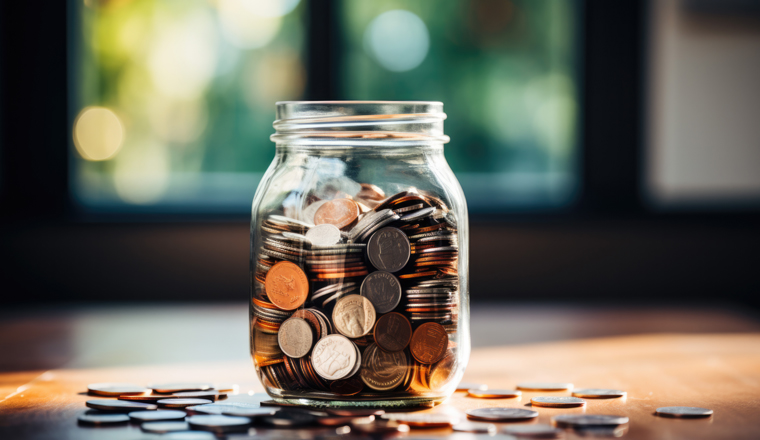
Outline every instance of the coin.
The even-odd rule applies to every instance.
[[[417,361],[423,364],[432,364],[442,359],[446,351],[448,344],[448,336],[444,327],[438,323],[428,322],[421,325],[413,333],[410,345],[411,353]]]
[[[246,430],[251,423],[251,419],[244,417],[237,417],[218,415],[196,415],[188,417],[187,421],[191,428],[196,429],[215,432],[226,432]]]
[[[482,384],[469,382],[460,382],[457,386],[456,391],[461,391],[478,390],[482,391],[483,390],[487,390],[488,386],[486,384]]]
[[[625,391],[609,389],[575,389],[571,394],[576,397],[587,398],[594,398],[601,399],[612,398],[625,397],[627,393]]]
[[[391,413],[383,416],[383,418],[396,421],[415,428],[426,428],[430,429],[437,428],[443,428],[450,427],[459,420],[446,413]]]
[[[196,398],[212,400],[219,400],[227,398],[227,392],[222,392],[215,390],[210,390],[206,391],[202,391],[184,392],[174,393],[170,395],[170,397],[183,398]],[[164,396],[165,399],[167,396]]]
[[[140,395],[122,395],[118,397],[118,400],[132,401],[143,402],[154,402],[165,399],[170,396],[164,394],[144,394]]]
[[[308,279],[302,269],[297,265],[291,262],[285,261],[281,261],[274,265],[268,272],[266,276],[265,288],[267,296],[271,302],[279,308],[285,310],[294,310],[303,304],[308,297],[309,289],[309,284]]]
[[[567,408],[576,407],[581,407],[586,405],[586,401],[577,397],[559,396],[540,396],[531,398],[531,405],[541,407]]]
[[[315,225],[328,224],[335,225],[338,229],[342,229],[354,222],[357,218],[359,214],[359,207],[355,202],[349,199],[345,199],[341,198],[332,200],[319,207],[314,215],[314,221]]]
[[[316,421],[317,416],[306,410],[291,408],[284,408],[269,416],[265,416],[259,419],[261,422],[268,425],[278,427],[292,427],[310,425]]]
[[[217,438],[215,435],[209,432],[195,431],[182,431],[178,432],[172,432],[161,435],[161,440],[216,440]]]
[[[713,414],[713,410],[704,408],[696,407],[673,406],[671,407],[661,407],[656,409],[656,414],[663,417],[682,418],[693,418],[708,417]]]
[[[350,338],[357,338],[367,334],[371,331],[375,323],[375,311],[371,302],[366,298],[360,295],[352,294],[341,298],[336,304],[332,316],[336,330],[342,334]]]
[[[574,387],[572,383],[564,383],[542,382],[524,382],[517,385],[517,389],[525,391],[563,391],[570,390]]]
[[[184,420],[187,414],[183,411],[173,410],[158,410],[156,411],[133,411],[128,414],[131,420],[139,423],[149,421],[169,421]]]
[[[396,272],[404,268],[410,257],[410,253],[411,249],[409,241],[405,233],[397,228],[387,227],[377,231],[370,237],[367,248],[368,257],[373,266],[379,270],[390,272]]]
[[[237,393],[239,387],[237,384],[229,383],[221,383],[219,384],[214,384],[213,389],[214,390],[220,393]]]
[[[390,273],[383,271],[377,271],[368,275],[361,284],[360,292],[361,296],[367,297],[372,303],[377,313],[386,313],[391,311],[397,307],[400,302],[402,294],[401,286],[397,278]]]
[[[191,406],[204,405],[213,403],[213,401],[208,399],[188,398],[173,398],[169,399],[160,400],[156,402],[159,406],[167,408],[185,408]]]
[[[470,433],[483,434],[494,435],[496,432],[496,425],[488,423],[478,422],[462,421],[452,426],[453,431],[458,432],[466,432]]]
[[[518,408],[509,408],[490,407],[486,408],[480,408],[471,410],[467,412],[467,416],[471,419],[498,422],[506,422],[531,419],[538,417],[539,413],[537,411]]]
[[[576,414],[560,415],[551,418],[554,424],[559,427],[591,427],[616,426],[625,424],[629,422],[629,418],[624,416],[604,415]]]
[[[138,385],[127,383],[94,383],[88,385],[88,392],[95,395],[106,396],[136,395],[144,393],[148,391],[146,388]]]
[[[382,438],[385,436],[392,437],[392,434],[404,433],[409,432],[409,425],[393,420],[389,420],[381,418],[376,418],[372,421],[369,421],[368,418],[361,418],[351,422],[351,429],[356,432],[369,435],[374,437],[376,436]]]
[[[507,390],[503,389],[487,390],[470,389],[468,392],[468,397],[482,398],[487,399],[491,399],[514,398],[522,396],[522,392],[518,390]]]
[[[511,435],[522,438],[547,438],[551,439],[563,437],[563,430],[544,424],[525,424],[523,425],[518,425],[508,426],[504,428],[504,432]]]
[[[362,356],[362,364],[360,372],[361,380],[369,387],[378,391],[386,391],[394,389],[402,383],[405,377],[407,368],[407,359],[405,354],[399,351],[393,352],[387,352],[380,350],[376,344],[371,344],[365,350]]]
[[[234,409],[222,412],[222,415],[232,416],[239,417],[247,417],[253,419],[274,414],[279,409],[268,407],[264,407],[260,408],[242,408]]]
[[[156,410],[158,405],[137,402],[118,400],[96,399],[98,400],[90,400],[85,403],[87,407],[103,411],[118,412],[129,412],[137,410]]]
[[[307,355],[311,349],[313,342],[313,330],[309,323],[303,318],[292,317],[283,322],[278,333],[278,342],[281,349],[286,355],[292,358],[300,358]]]
[[[216,415],[220,415],[226,412],[236,410],[258,409],[260,406],[256,404],[244,402],[226,402],[222,403],[214,403],[188,407],[187,406],[186,411],[199,414]]]
[[[339,380],[334,381],[330,383],[330,390],[334,393],[344,396],[348,396],[355,395],[361,392],[364,387],[364,383],[361,379],[361,377],[354,376],[347,379]]]
[[[97,413],[93,411],[89,411],[78,416],[78,421],[84,424],[101,425],[105,425],[125,423],[130,420],[129,416],[122,414],[117,414]]]
[[[341,241],[341,232],[334,224],[320,224],[309,229],[305,235],[305,236],[314,246],[329,246],[337,244]]]
[[[213,388],[213,384],[207,383],[173,383],[153,384],[149,384],[148,387],[157,393],[170,394],[170,393],[196,391],[205,391]]]
[[[382,350],[390,352],[400,351],[407,347],[411,340],[412,334],[412,328],[408,319],[400,313],[392,312],[383,315],[378,319],[374,329],[374,338],[376,343]]]
[[[141,424],[141,429],[146,432],[161,434],[169,432],[178,431],[186,431],[190,429],[189,423],[182,421],[158,421],[156,422],[149,422]]]
[[[340,335],[329,335],[319,340],[315,345],[312,352],[311,361],[315,371],[320,376],[328,380],[335,380],[347,377],[351,371],[355,368],[357,361],[357,350],[352,342],[344,336]]]

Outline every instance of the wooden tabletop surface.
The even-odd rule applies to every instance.
[[[519,381],[570,381],[577,387],[614,388],[628,391],[625,399],[589,400],[586,409],[560,409],[540,408],[537,423],[549,423],[553,415],[577,413],[626,415],[631,419],[623,438],[644,439],[760,438],[760,322],[741,311],[718,308],[609,308],[481,305],[473,307],[473,351],[464,380],[486,383],[492,388],[513,388]],[[239,384],[241,393],[231,399],[253,399],[248,395],[264,391],[254,374],[247,350],[247,308],[243,305],[150,305],[114,305],[36,310],[2,310],[0,318],[0,439],[128,439],[161,437],[141,433],[138,427],[88,428],[77,425],[76,416],[85,410],[87,383],[99,382],[207,381]],[[433,411],[460,411],[487,406],[526,407],[535,395],[566,395],[570,393],[525,393],[521,399],[491,400],[472,399],[459,392]],[[660,418],[652,413],[659,406],[698,406],[714,409],[714,415],[707,419],[684,420]],[[447,436],[450,430],[427,431],[413,430],[411,436]],[[564,439],[579,438],[578,434],[567,430]]]

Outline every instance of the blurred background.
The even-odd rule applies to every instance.
[[[749,0],[415,0],[267,0],[60,0],[42,8],[32,2],[4,2],[0,7],[0,232],[2,260],[1,305],[97,301],[246,301],[248,297],[248,243],[250,206],[258,181],[275,153],[270,138],[276,100],[433,100],[445,103],[448,160],[465,190],[471,215],[471,294],[474,302],[681,305],[722,304],[753,312],[759,305],[760,228],[760,2]]]

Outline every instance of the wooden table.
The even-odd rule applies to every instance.
[[[537,423],[549,423],[552,415],[575,413],[628,415],[631,420],[624,439],[760,438],[760,323],[738,311],[718,309],[538,307],[485,305],[473,307],[473,353],[464,379],[486,383],[493,388],[512,388],[520,381],[570,381],[578,387],[601,387],[628,390],[627,399],[589,400],[586,409],[534,408],[540,413]],[[234,398],[245,399],[247,393],[264,391],[255,377],[247,351],[247,309],[243,306],[147,306],[142,305],[36,310],[3,310],[0,315],[0,439],[82,439],[97,438],[130,439],[159,437],[141,433],[136,426],[109,428],[78,427],[75,417],[85,409],[87,383],[113,381],[143,383],[165,381],[200,380],[240,384],[241,395]],[[430,411],[455,411],[487,406],[525,407],[533,396],[546,393],[525,393],[520,400],[478,400],[457,393],[446,403]],[[716,412],[712,418],[695,420],[666,419],[652,415],[656,407],[677,405],[710,407]],[[446,436],[449,430],[424,431],[412,430],[411,436]],[[567,430],[565,438],[578,438],[577,434]]]

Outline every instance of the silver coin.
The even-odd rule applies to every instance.
[[[357,241],[357,239],[361,236],[372,226],[395,216],[395,214],[390,208],[376,212],[372,210],[363,216],[352,229],[349,233],[349,241]]]
[[[311,349],[314,337],[313,331],[311,325],[304,319],[295,317],[291,317],[281,324],[278,334],[278,342],[281,349],[286,355],[292,358],[300,358],[306,356]]]
[[[416,204],[401,208],[397,208],[393,211],[397,214],[406,213],[424,208],[424,204],[419,203],[421,204]]]
[[[327,200],[319,200],[309,205],[303,209],[300,216],[302,220],[312,225],[314,220],[314,216],[317,210],[324,204],[328,202]]]
[[[97,413],[94,411],[89,411],[78,416],[78,421],[83,424],[100,425],[107,425],[125,423],[130,420],[129,416],[122,414],[117,414]]]
[[[336,329],[340,333],[350,338],[358,338],[367,334],[371,331],[375,323],[376,316],[374,307],[368,299],[359,295],[352,294],[344,297],[339,300],[335,306],[332,316],[332,321]]]
[[[236,417],[220,415],[194,415],[187,418],[188,424],[194,429],[217,432],[225,432],[245,430],[250,426],[251,420],[246,417]]]
[[[131,401],[115,400],[100,399],[96,400],[90,400],[85,403],[87,407],[103,411],[116,412],[129,412],[139,410],[155,410],[158,408],[156,404],[151,404]]]
[[[485,384],[476,383],[468,382],[460,382],[457,386],[456,391],[467,391],[471,389],[480,390],[487,390],[488,386]]]
[[[187,411],[195,414],[216,415],[221,415],[227,412],[237,410],[257,409],[261,407],[258,403],[238,402],[226,402],[222,403],[215,403],[190,407],[185,408]]]
[[[539,396],[531,398],[531,405],[541,407],[568,408],[586,406],[586,401],[580,398],[564,396]]]
[[[624,416],[602,415],[580,414],[569,414],[567,415],[559,415],[552,418],[553,423],[557,426],[562,427],[586,427],[595,426],[599,427],[604,426],[616,426],[625,424],[629,422],[629,418]]]
[[[217,440],[216,436],[210,432],[194,431],[185,431],[183,432],[172,432],[165,434],[161,436],[161,440]]]
[[[519,408],[509,408],[490,407],[486,408],[480,408],[471,410],[467,412],[468,419],[481,420],[497,422],[506,422],[531,419],[538,417],[539,413],[537,411]]]
[[[435,207],[427,207],[429,208],[424,208],[412,213],[405,215],[400,218],[400,221],[409,222],[421,219],[435,214],[437,210]]]
[[[316,373],[328,380],[337,380],[346,377],[355,369],[357,362],[357,351],[354,344],[344,336],[335,334],[323,337],[316,343],[312,352],[311,361]]]
[[[158,421],[156,422],[150,422],[144,423],[140,426],[143,431],[153,433],[161,434],[169,432],[180,431],[186,431],[190,429],[189,423],[182,421]]]
[[[487,399],[497,399],[514,398],[522,396],[522,392],[518,390],[492,389],[481,390],[477,389],[468,389],[468,397],[480,398]]]
[[[300,234],[284,231],[281,235],[285,238],[291,241],[293,241],[301,243],[308,243],[311,241],[306,237],[308,236]]]
[[[572,383],[539,382],[525,382],[517,384],[517,389],[525,391],[563,391],[570,390],[574,387]]]
[[[360,241],[364,241],[368,239],[374,233],[387,225],[396,221],[400,218],[398,217],[400,216],[394,215],[393,216],[383,220],[373,225],[366,230],[358,239]]]
[[[400,302],[402,294],[400,282],[395,276],[388,272],[382,271],[377,271],[367,275],[361,285],[360,294],[370,300],[374,307],[376,312],[381,314],[390,312],[398,306]]]
[[[208,399],[190,398],[170,398],[168,399],[160,400],[156,402],[159,406],[166,408],[185,408],[191,406],[195,406],[209,404],[213,403],[213,401]]]
[[[548,438],[552,439],[556,438],[560,438],[564,435],[562,430],[545,424],[534,424],[529,425],[518,425],[508,426],[504,428],[504,432],[513,436],[523,438]]]
[[[441,246],[443,247],[438,247],[425,249],[421,251],[420,250],[420,254],[432,253],[441,252],[449,252],[458,251],[458,246]]]
[[[337,244],[341,241],[341,231],[335,226],[331,224],[321,224],[313,227],[306,232],[305,236],[313,245],[320,246],[329,246]]]
[[[156,411],[133,411],[128,414],[131,420],[137,422],[160,421],[171,421],[184,420],[187,414],[183,411],[173,410],[158,410]]]
[[[272,426],[279,427],[292,427],[309,425],[315,422],[318,417],[309,411],[298,409],[288,409],[282,409],[269,416],[264,416],[258,419],[259,422]]]
[[[142,386],[128,383],[94,383],[88,385],[88,392],[92,394],[104,396],[136,395],[145,393],[150,390]]]
[[[344,283],[340,283],[333,284],[319,289],[313,293],[311,299],[314,300],[326,295],[336,292],[340,290],[356,286],[355,282]]]
[[[602,399],[609,398],[614,398],[625,397],[627,393],[621,390],[607,389],[593,389],[588,388],[584,389],[575,389],[572,393],[573,397]]]
[[[404,268],[410,257],[410,243],[404,232],[396,228],[388,227],[379,230],[373,234],[368,243],[367,252],[369,259],[373,266],[379,270],[390,272],[396,272]]]
[[[496,426],[490,423],[478,422],[462,421],[457,423],[452,426],[453,431],[458,432],[466,432],[480,434],[485,434],[492,435],[496,433]]]
[[[291,218],[280,215],[270,215],[267,219],[276,224],[288,226],[295,226],[303,228],[310,228],[314,226],[314,223],[309,223]]]
[[[663,417],[682,418],[693,418],[708,417],[713,414],[713,410],[705,408],[697,407],[672,406],[670,407],[661,407],[656,409],[656,414]]]
[[[180,383],[171,383],[149,384],[148,387],[158,393],[172,393],[188,391],[205,391],[213,388],[213,384],[200,382],[196,383],[194,382],[182,382]]]
[[[278,411],[278,408],[266,407],[261,407],[257,408],[240,408],[234,409],[227,411],[222,412],[222,415],[232,416],[239,417],[246,417],[254,419],[258,417],[266,416],[271,415]]]
[[[198,398],[212,400],[219,400],[227,398],[227,391],[207,390],[209,391],[202,391],[184,392],[174,393],[170,395],[171,397],[182,398]]]

